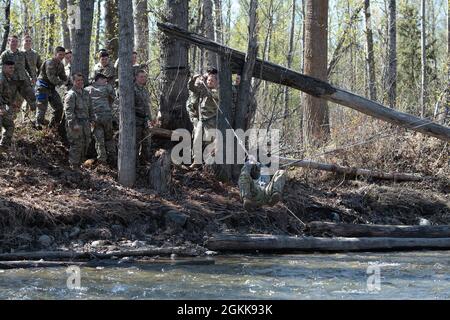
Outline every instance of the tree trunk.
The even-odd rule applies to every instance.
[[[157,160],[153,161],[149,169],[149,186],[159,194],[163,194],[168,192],[170,188],[171,180],[171,161],[170,152],[163,149],[160,149],[156,154]]]
[[[29,21],[30,23],[29,14],[29,7],[30,3],[27,1],[22,1],[22,5],[23,15],[22,17],[23,31],[24,34],[30,34],[30,28]]]
[[[73,54],[72,69],[72,74],[79,73],[83,74],[86,84],[88,83],[89,71],[90,47],[93,20],[94,6],[94,0],[78,0],[73,8],[75,22],[74,25],[74,30],[71,41]],[[72,0],[71,2],[76,2]]]
[[[185,128],[191,131],[192,127],[186,109],[186,103],[189,95],[187,85],[189,75],[188,52],[188,44],[178,41],[161,33],[160,38],[162,75],[161,82],[160,111],[161,115],[161,127],[169,129]],[[186,30],[188,27],[188,0],[166,0],[166,7],[164,20]]]
[[[213,19],[213,4],[212,0],[203,0],[203,19],[204,33],[205,37],[215,42],[214,20]],[[206,67],[213,67],[217,68],[217,55],[211,52],[205,51],[205,61],[207,65]]]
[[[223,26],[222,11],[222,0],[214,0],[215,22],[215,29],[216,41],[223,44],[224,42]]]
[[[305,74],[325,81],[327,80],[327,71],[328,31],[328,0],[306,0],[305,57]],[[304,141],[306,146],[316,146],[320,145],[326,141],[330,134],[328,109],[326,101],[317,98],[307,94],[304,98]]]
[[[216,137],[215,142],[217,147],[223,151],[222,157],[223,163],[222,165],[216,166],[216,174],[219,180],[226,181],[231,181],[233,172],[232,170],[233,166],[231,164],[227,164],[227,154],[230,153],[229,157],[233,158],[234,150],[230,150],[226,147],[228,139],[234,139],[234,136],[227,136],[227,131],[233,130],[232,123],[233,123],[232,116],[232,107],[233,103],[232,88],[232,74],[228,58],[223,55],[219,55],[219,81],[220,85],[219,96],[219,108],[217,118],[217,130],[221,132],[223,138]],[[223,143],[223,146],[219,145]]]
[[[412,174],[404,173],[388,173],[375,170],[371,170],[359,168],[349,167],[344,167],[334,164],[320,163],[308,160],[300,160],[292,159],[280,158],[280,163],[284,164],[288,167],[301,167],[305,168],[325,171],[337,173],[352,177],[363,177],[379,179],[386,180],[391,180],[399,182],[402,181],[422,181],[426,179],[421,176]]]
[[[96,26],[95,45],[95,53],[99,52],[100,41],[100,37],[101,19],[101,1],[103,0],[97,0],[97,9],[96,14],[97,12],[96,22]]]
[[[207,240],[206,247],[211,250],[220,251],[249,252],[249,251],[303,252],[342,252],[375,251],[393,251],[408,250],[412,251],[422,249],[440,249],[445,250],[450,249],[450,238],[431,238],[427,239],[419,238],[391,238],[385,237],[363,238],[327,238],[301,237],[269,235],[246,235],[218,234]]]
[[[68,13],[67,8],[68,10],[68,5],[67,0],[59,0],[60,14],[61,23],[63,40],[63,44],[64,48],[69,49],[71,49],[70,34],[70,32],[68,24]]]
[[[332,57],[328,65],[327,75],[328,79],[332,74],[337,64],[343,55],[343,53],[347,50],[349,46],[344,46],[349,32],[354,25],[357,20],[360,13],[364,6],[364,4],[355,9],[355,10],[350,18],[349,22],[346,26],[342,35],[339,39],[331,57]]]
[[[396,14],[396,0],[389,0],[389,54],[388,61],[389,65],[388,72],[388,96],[389,106],[394,109],[396,108],[397,84],[397,41]]]
[[[426,43],[426,0],[421,0],[421,103],[421,117],[424,118],[425,114],[427,99],[427,76],[426,72],[427,66]]]
[[[118,46],[119,48],[118,39],[118,14],[117,16],[118,11],[117,8],[119,0],[107,0],[105,7],[105,38],[106,49],[108,50],[111,60],[114,61],[118,58]],[[131,23],[133,21],[133,17],[127,22]],[[130,48],[133,48],[134,43],[132,43]]]
[[[378,100],[377,99],[376,88],[375,63],[374,52],[373,35],[371,17],[371,13],[370,0],[365,0],[365,18],[366,30],[367,52],[367,64],[369,80],[369,98],[374,101]]]
[[[444,123],[448,113],[450,113],[450,0],[448,1],[447,22],[447,90],[446,101],[446,105],[444,109],[445,111],[442,117],[444,119],[443,123]]]
[[[258,50],[257,35],[258,37],[258,21],[257,16],[258,0],[251,0],[249,8],[248,47],[244,65],[242,71],[240,72],[241,76],[241,82],[238,89],[238,95],[237,104],[235,110],[235,122],[234,129],[241,129],[245,132],[249,127],[252,115],[249,106],[253,103],[254,92],[251,87],[251,83]],[[245,141],[236,141],[236,155],[245,152]],[[241,165],[236,164],[233,168],[233,180],[239,176],[241,169]],[[237,160],[237,155],[234,159]]]
[[[54,53],[54,44],[55,40],[54,37],[55,35],[53,31],[53,27],[55,24],[55,14],[53,13],[52,12],[49,16],[49,28],[48,49],[48,56],[52,56]]]
[[[446,225],[438,226],[417,226],[395,225],[372,225],[350,224],[322,222],[312,222],[308,224],[309,234],[316,236],[324,236],[322,235],[338,237],[381,237],[404,238],[450,238],[450,226]]]
[[[7,0],[4,11],[5,15],[4,30],[2,44],[1,48],[1,52],[5,51],[8,41],[10,31],[11,23],[10,18],[11,0]]]
[[[147,0],[134,0],[135,10],[135,21],[134,19],[135,27],[135,46],[138,56],[138,61],[141,63],[147,63],[149,60],[149,30],[148,13]]]
[[[118,171],[118,182],[125,186],[131,187],[135,184],[136,178],[136,128],[134,92],[134,84],[132,64],[131,62],[134,42],[133,37],[134,37],[133,24],[133,11],[132,0],[120,0],[118,9],[119,13],[119,58],[122,63],[119,69],[119,105],[120,113],[119,136]]]
[[[292,0],[292,6],[290,26],[289,37],[289,43],[287,57],[287,68],[291,70],[293,57],[294,49],[294,38],[295,28],[296,6],[296,0]],[[288,133],[287,123],[287,119],[289,115],[289,105],[290,99],[289,92],[289,88],[286,86],[284,89],[284,105],[283,120],[283,124],[284,136]]]
[[[409,114],[393,110],[378,103],[344,90],[335,87],[324,81],[301,74],[270,62],[256,59],[253,77],[279,84],[286,85],[314,96],[320,98],[343,105],[368,115],[393,124],[422,133],[426,135],[435,137],[444,141],[450,141],[450,128],[432,122],[428,120],[419,118]],[[175,38],[181,39],[214,52],[227,56],[234,72],[240,72],[245,62],[246,54],[233,49],[213,42],[200,35],[192,33],[173,25],[167,24],[157,23],[158,28],[167,34]]]

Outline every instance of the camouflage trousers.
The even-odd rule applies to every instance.
[[[149,130],[147,129],[147,125],[144,120],[140,119],[136,116],[136,152],[137,164],[140,157],[143,161],[150,161],[151,157],[150,149],[151,147],[151,137],[147,136],[149,135]]]
[[[30,110],[35,111],[36,109],[36,102],[35,91],[29,80],[16,80],[15,83],[17,87],[20,97],[21,97],[26,101],[29,106]],[[22,99],[19,98],[18,105],[22,105]]]
[[[116,158],[116,144],[114,140],[114,134],[113,130],[112,117],[104,117],[96,119],[94,128],[92,132],[95,140],[95,147],[97,155],[97,159],[105,163],[108,159],[112,161]]]
[[[243,200],[247,199],[251,200],[259,207],[266,205],[275,205],[276,203],[271,197],[276,193],[282,195],[284,187],[286,180],[286,175],[284,170],[278,170],[274,175],[269,183],[265,187],[261,187],[258,183],[257,180],[253,180],[249,172],[243,168],[240,175],[238,183],[240,191],[241,199]]]
[[[193,139],[193,143],[192,154],[194,160],[194,164],[202,164],[201,160],[203,159],[203,154],[204,146],[214,142],[214,136],[210,134],[207,130],[216,129],[216,117],[205,120],[198,120],[194,121]]]
[[[79,129],[75,131],[73,126],[66,125],[67,136],[69,144],[69,163],[74,166],[78,166],[82,164],[82,162],[86,160],[86,156],[91,140],[91,130],[89,121],[85,120],[78,120]]]
[[[14,120],[14,114],[10,111],[8,111],[2,115],[0,115],[0,129],[1,135],[0,146],[5,147],[10,146],[12,139],[15,127]]]
[[[36,104],[37,108],[36,117],[36,123],[42,125],[45,121],[45,117],[49,102],[53,110],[54,111],[50,123],[53,125],[60,124],[63,118],[63,104],[60,96],[55,88],[48,88],[40,86],[37,86],[36,91]]]

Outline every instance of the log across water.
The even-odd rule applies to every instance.
[[[324,99],[338,104],[343,105],[378,119],[440,139],[449,142],[450,140],[450,128],[433,122],[429,120],[424,119],[386,107],[379,103],[338,88],[324,81],[310,77],[270,62],[259,59],[257,59],[254,68],[253,77],[279,84],[284,85],[300,90],[316,97]],[[158,28],[168,35],[198,46],[207,50],[215,52],[221,55],[225,55],[229,58],[233,71],[240,73],[245,62],[246,54],[228,47],[224,46],[195,33],[187,31],[172,24],[164,23],[157,23]]]
[[[394,238],[390,237],[360,238],[328,238],[306,237],[300,237],[276,235],[245,235],[219,234],[210,238],[207,242],[206,247],[211,250],[226,252],[327,252],[349,252],[372,251],[402,251],[407,250],[411,251],[427,249],[432,250],[450,250],[450,238]]]
[[[450,238],[450,225],[432,226],[413,226],[391,225],[375,225],[353,224],[345,224],[315,221],[308,224],[308,229],[310,234],[316,236],[328,235],[342,237],[384,237],[407,238]]]

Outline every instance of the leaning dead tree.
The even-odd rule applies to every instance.
[[[450,128],[433,122],[429,120],[416,117],[412,115],[394,110],[384,106],[381,104],[342,89],[336,87],[326,82],[294,71],[273,63],[259,59],[257,59],[254,68],[253,77],[294,88],[312,95],[353,109],[381,120],[440,139],[444,141],[450,142]],[[158,23],[158,28],[168,35],[183,40],[219,54],[227,56],[234,72],[239,72],[242,68],[245,62],[246,54],[228,47],[221,45],[202,36],[185,30],[173,25],[169,24]]]

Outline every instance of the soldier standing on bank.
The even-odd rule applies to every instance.
[[[95,77],[95,82],[85,89],[90,95],[94,117],[93,134],[95,141],[95,145],[98,163],[105,163],[109,160],[110,164],[115,164],[116,160],[116,145],[114,139],[113,124],[112,105],[116,98],[115,91],[113,87],[107,82],[107,78],[102,74],[98,73]]]
[[[71,90],[69,90],[64,99],[64,110],[66,121],[66,130],[69,143],[69,162],[72,169],[77,170],[86,159],[87,152],[91,141],[91,127],[95,125],[91,99],[88,92],[84,88],[84,78],[82,74],[77,73],[72,76],[73,86]]]
[[[10,146],[12,139],[14,131],[14,115],[16,106],[15,102],[17,98],[17,88],[15,83],[12,79],[14,73],[14,69],[15,65],[14,61],[3,61],[2,67],[2,71],[0,75],[0,132],[2,132],[1,136],[0,145],[0,151],[4,151]]]
[[[25,35],[23,42],[23,50],[25,54],[27,60],[30,67],[36,74],[36,77],[39,73],[39,71],[42,64],[42,60],[40,55],[32,48],[33,42],[33,38],[29,35]],[[22,111],[25,117],[29,111],[35,112],[35,105],[31,108],[28,103],[19,103],[19,105],[22,105]],[[29,84],[33,89],[36,83],[36,79],[28,79]],[[31,121],[31,117],[30,118]]]
[[[42,66],[40,72],[36,85],[36,98],[37,102],[36,125],[36,129],[42,129],[42,126],[49,124],[45,117],[49,102],[54,111],[49,125],[55,127],[61,125],[63,114],[63,106],[61,98],[55,88],[62,85],[68,81],[62,61],[65,55],[65,49],[62,47],[56,47],[54,57],[45,61]]]
[[[196,75],[189,81],[188,85],[190,92],[189,103],[188,101],[187,109],[190,119],[194,126],[193,139],[193,155],[194,161],[191,167],[194,168],[202,165],[203,147],[203,137],[205,142],[214,141],[213,137],[209,134],[208,130],[216,129],[219,98],[219,88],[217,76],[219,72],[214,67],[207,70],[206,75]]]
[[[108,52],[104,51],[100,51],[99,54],[99,62],[95,65],[92,80],[94,80],[96,74],[100,73],[107,77],[108,81],[108,83],[112,85],[113,86],[115,85],[116,75],[116,70],[111,61],[110,60]]]
[[[12,79],[17,87],[19,93],[26,101],[29,105],[31,110],[35,110],[36,108],[35,93],[33,89],[32,85],[36,80],[36,68],[32,68],[29,63],[27,58],[25,52],[19,50],[19,38],[14,35],[9,38],[9,49],[5,50],[0,56],[0,61],[2,64],[7,61],[14,61],[14,73]]]

